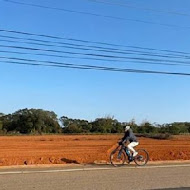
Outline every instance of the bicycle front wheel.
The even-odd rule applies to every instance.
[[[126,155],[123,149],[117,148],[115,150],[111,152],[110,157],[110,161],[113,166],[118,167],[124,165],[124,164],[126,160]]]
[[[139,149],[138,151],[137,149],[138,154],[139,155],[135,156],[134,161],[138,166],[142,166],[146,165],[149,159],[149,156],[147,151],[143,149]]]

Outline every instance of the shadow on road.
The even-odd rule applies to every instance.
[[[71,163],[76,164],[80,164],[75,160],[68,159],[66,158],[62,158],[61,161],[62,161],[68,164],[68,163],[71,164]]]

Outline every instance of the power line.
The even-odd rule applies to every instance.
[[[86,1],[90,1],[92,2],[105,4],[114,5],[122,7],[130,8],[140,10],[149,11],[153,12],[162,13],[174,15],[181,16],[190,17],[190,14],[180,12],[176,11],[171,11],[159,10],[145,7],[141,7],[133,5],[120,3],[116,2],[118,3],[115,2],[99,0],[88,0]]]
[[[186,59],[190,59],[190,56],[171,55],[167,54],[156,54],[151,52],[143,51],[128,50],[120,51],[116,51],[103,49],[99,49],[87,48],[89,46],[82,47],[78,47],[67,45],[56,45],[40,43],[32,42],[22,41],[4,40],[0,39],[0,41],[4,42],[15,43],[28,44],[41,46],[50,47],[54,47],[63,48],[79,50],[92,51],[102,52],[106,53],[123,54],[133,55],[150,56],[154,57],[171,58],[175,58],[179,59],[181,58]],[[10,37],[9,38],[21,39],[25,40],[24,38]],[[6,37],[7,39],[7,36],[0,35],[0,37]]]
[[[34,43],[32,44],[39,45],[49,46],[60,47],[64,47],[66,46],[62,46],[63,45],[67,45],[73,47],[71,46],[78,47],[83,47],[87,48],[86,47],[91,49],[92,50],[96,51],[96,49],[107,50],[109,50],[111,52],[122,53],[127,52],[131,51],[129,52],[135,52],[146,53],[148,52],[134,50],[124,49],[119,49],[107,47],[98,46],[86,45],[79,44],[73,43],[54,41],[42,40],[31,38],[27,38],[11,36],[4,35],[0,35],[0,37],[5,38],[12,39],[23,40],[27,40],[32,41],[45,43],[46,44]],[[50,43],[51,44],[60,44],[62,45],[60,46],[61,45],[56,46],[58,45],[46,45]],[[13,42],[15,41],[11,41],[9,42]]]
[[[82,59],[98,61],[105,61],[116,62],[121,62],[128,63],[125,61],[119,59],[123,59],[130,60],[130,62],[136,63],[140,64],[139,63],[155,65],[160,65],[179,66],[189,66],[190,62],[179,61],[171,60],[154,59],[137,57],[126,57],[128,56],[123,57],[98,54],[85,54],[76,52],[60,51],[46,49],[32,48],[16,46],[1,46],[1,47],[21,49],[24,50],[41,51],[45,51],[49,53],[49,51],[55,53],[61,53],[79,55],[91,56],[95,56],[102,57],[102,58],[87,57],[83,57],[65,56],[51,54],[47,54],[39,53],[35,54],[23,52],[4,51],[0,51],[0,52],[9,53],[13,53],[29,55],[37,55],[61,58],[67,58]],[[13,38],[13,39],[18,37],[5,36],[8,37]],[[149,56],[151,55],[149,54],[145,54]],[[22,39],[24,39],[23,37]],[[13,42],[12,40],[11,42]],[[43,45],[45,45],[44,43]],[[187,59],[187,56],[186,57]],[[107,59],[108,58],[110,59]]]
[[[112,62],[117,63],[115,62],[129,63],[129,62],[123,61],[125,60],[121,60],[117,59],[119,60],[107,59],[96,58],[86,57],[81,57],[67,56],[55,55],[51,54],[37,53],[30,53],[14,51],[10,51],[0,50],[0,53],[19,54],[17,55],[34,55],[41,56],[52,57],[61,58],[78,59],[86,60],[101,61]],[[130,60],[129,58],[130,62],[130,63],[142,64],[152,65],[156,65],[173,66],[190,66],[190,62],[189,64],[187,63],[182,64],[176,63],[157,62],[153,62],[150,60],[144,61],[140,60],[140,59],[135,61],[132,57]]]
[[[99,46],[93,46],[77,44],[61,42],[50,41],[44,40],[40,40],[32,38],[24,38],[12,36],[2,35],[0,35],[0,37],[5,38],[11,39],[24,40],[35,41],[35,43],[28,42],[24,41],[25,42],[18,41],[14,41],[2,40],[0,40],[5,42],[22,43],[27,43],[35,45],[39,45],[53,47],[62,47],[71,48],[76,47],[78,48],[77,49],[86,50],[103,51],[105,52],[116,53],[135,52],[133,53],[151,53],[149,52],[145,51],[141,51],[128,49],[118,49],[105,47]],[[177,54],[164,54],[167,56],[176,56],[181,57]],[[53,45],[50,43],[57,44],[62,44],[60,45]],[[152,53],[154,55],[160,55],[158,54]],[[79,48],[77,47],[85,47],[83,48]],[[41,42],[43,43],[38,43]],[[66,45],[68,46],[65,46]]]
[[[151,74],[168,75],[188,76],[190,76],[190,73],[170,72],[160,71],[145,70],[131,69],[125,68],[125,69],[109,67],[103,67],[88,65],[78,65],[66,63],[62,63],[62,65],[58,64],[48,64],[30,63],[26,62],[12,61],[0,61],[2,63],[18,64],[23,65],[39,66],[54,67],[59,67],[76,69],[80,69],[99,70],[117,72],[134,73],[138,73]],[[38,60],[37,62],[39,62]]]
[[[55,7],[51,7],[47,6],[34,4],[30,3],[26,3],[10,0],[1,0],[9,3],[19,4],[20,5],[36,7],[40,8],[56,10],[70,13],[74,13],[93,16],[100,17],[102,17],[112,19],[124,21],[138,22],[139,23],[155,25],[163,26],[171,28],[177,28],[186,29],[190,29],[190,27],[181,26],[169,24],[153,22],[149,21],[146,21],[138,19],[131,19],[120,17],[118,17],[107,15],[98,14],[94,13],[78,11],[67,9],[59,8]]]
[[[20,58],[18,58],[12,57],[14,58],[11,57],[7,57],[10,59],[14,59],[21,60],[30,61],[28,60],[32,61],[36,61],[34,60],[21,58],[23,59]],[[57,63],[61,64],[62,63],[55,61],[57,62],[53,61],[55,62],[51,61],[47,61],[45,62]],[[8,58],[5,56],[0,56],[0,58]],[[169,65],[180,65],[178,64],[166,64]],[[151,63],[154,64],[161,64],[159,63]],[[190,64],[188,65],[184,65],[186,66],[190,66]],[[140,62],[136,62],[134,63],[138,63]],[[107,61],[109,61],[108,59]],[[127,63],[126,61],[125,63]],[[149,64],[151,64],[150,62]],[[39,62],[39,61],[38,60],[38,62]],[[42,60],[42,62],[43,62],[43,61]],[[163,62],[163,64],[164,64],[164,63]]]
[[[30,44],[39,45],[54,47],[74,47],[79,47],[90,48],[88,49],[96,51],[100,51],[104,50],[105,52],[118,53],[132,52],[137,53],[150,53],[150,50],[149,52],[145,51],[133,50],[134,48],[132,50],[130,49],[122,49],[114,48],[99,46],[85,45],[73,43],[63,42],[56,41],[42,40],[31,38],[16,37],[14,36],[0,35],[0,37],[5,38],[11,39],[22,40],[32,41],[33,42]],[[176,56],[180,58],[186,57],[188,56],[182,56],[178,54],[173,54],[169,53],[171,54],[162,54],[165,56]],[[161,54],[151,52],[151,54],[156,56]],[[19,41],[19,42],[16,43],[28,43],[30,42],[22,42]],[[46,43],[44,44],[42,44],[38,42]],[[15,41],[8,41],[11,42],[17,42]],[[60,44],[58,45],[52,45],[53,44]],[[147,48],[143,48],[146,49],[147,51]],[[35,43],[33,43],[34,40]],[[0,40],[3,41],[5,40]],[[49,45],[50,43],[51,45]],[[143,49],[142,47],[141,49]],[[65,46],[66,45],[68,46]],[[99,50],[96,50],[97,49]]]
[[[132,48],[137,49],[141,49],[153,51],[157,51],[171,53],[175,53],[179,54],[190,55],[190,53],[186,52],[171,50],[165,49],[161,49],[149,48],[137,46],[131,46],[116,44],[110,43],[100,42],[85,40],[71,38],[67,38],[56,36],[41,34],[36,34],[27,32],[11,30],[1,29],[0,27],[0,32],[4,32],[9,33],[18,34],[22,35],[33,36],[47,38],[59,40],[65,40],[77,42],[91,44],[96,44],[110,46],[115,47]],[[45,40],[36,40],[38,41],[48,42]],[[117,50],[119,49],[111,48],[111,49],[109,48],[111,50]],[[64,43],[62,42],[55,42],[58,43]]]
[[[0,41],[4,42],[17,43],[28,44],[41,46],[52,47],[65,48],[78,50],[93,51],[103,52],[107,53],[124,54],[138,54],[135,52],[139,52],[141,51],[126,50],[122,52],[123,51],[114,51],[108,50],[98,49],[86,48],[76,47],[70,46],[64,45],[66,46],[60,45],[62,46],[57,45],[53,45],[38,43],[33,42],[19,41],[5,40],[1,40],[0,38]],[[153,56],[157,56],[168,57],[170,57],[166,55],[162,55],[152,54],[151,53],[148,55]],[[145,54],[150,52],[148,52],[141,52],[143,53],[138,55],[147,55]],[[182,58],[179,56],[175,56],[177,57],[171,57],[174,58]]]
[[[87,53],[76,52],[68,51],[64,51],[49,49],[34,48],[30,47],[17,46],[7,45],[0,45],[0,47],[6,48],[17,49],[25,50],[36,51],[48,52],[57,53],[61,53],[75,55],[80,55],[91,56],[95,57],[108,58],[115,59],[117,62],[117,59],[132,60],[150,61],[163,62],[175,63],[190,64],[190,62],[181,61],[169,60],[157,59],[149,58],[137,57],[121,56],[109,55],[103,54]]]

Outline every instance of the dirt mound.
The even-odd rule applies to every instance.
[[[61,135],[56,136],[16,136],[0,137],[0,166],[17,165],[47,164],[67,164],[73,163],[77,164],[82,163],[89,163],[108,162],[110,153],[115,147],[118,140],[122,136],[116,135]],[[190,136],[177,136],[169,140],[159,140],[143,138],[139,138],[140,145],[137,147],[146,149],[149,153],[151,161],[178,160],[190,160]]]

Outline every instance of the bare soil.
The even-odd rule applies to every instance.
[[[56,135],[54,136],[51,135],[47,136],[0,136],[0,166],[21,165],[46,164],[78,164],[101,163],[105,163],[109,162],[109,155],[112,150],[117,146],[117,141],[123,136],[119,135]],[[146,149],[149,153],[150,157],[150,161],[158,161],[181,160],[190,160],[190,136],[175,136],[168,140],[158,140],[146,138],[138,138],[140,145],[135,149],[142,148]]]

